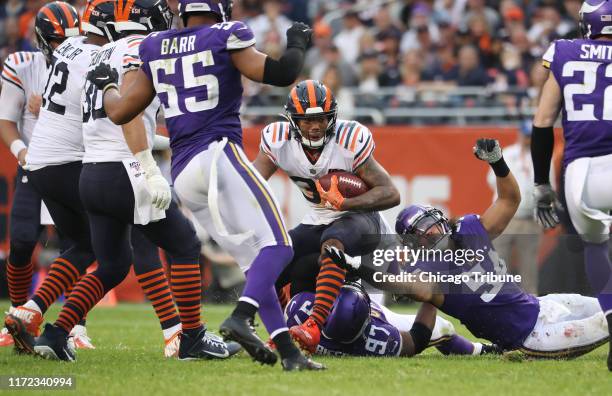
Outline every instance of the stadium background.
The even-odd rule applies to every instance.
[[[451,216],[483,211],[491,201],[493,192],[486,182],[487,167],[472,158],[471,148],[476,138],[484,136],[496,137],[505,146],[516,142],[521,129],[527,130],[544,73],[538,61],[552,39],[576,37],[579,0],[552,1],[482,0],[376,1],[300,0],[278,1],[245,0],[235,1],[234,18],[247,21],[255,33],[259,49],[273,56],[280,56],[284,47],[284,32],[294,19],[313,25],[314,35],[302,78],[318,78],[333,89],[339,102],[339,117],[358,120],[371,127],[377,144],[375,156],[392,175],[402,195],[402,205],[418,202],[440,206]],[[539,292],[578,292],[590,294],[584,278],[580,248],[574,243],[567,243],[563,230],[555,230],[543,239],[537,256],[541,274]],[[287,91],[245,81],[243,120],[245,127],[245,147],[251,159],[256,154],[260,128],[269,121],[278,119]],[[36,10],[46,1],[32,0],[22,1],[0,0],[0,59],[15,51],[34,50],[33,20]],[[3,267],[8,247],[8,219],[15,174],[15,160],[3,146],[0,151],[0,257]],[[306,207],[301,194],[285,176],[275,175],[271,182],[289,225],[298,224]],[[207,282],[219,287],[218,277],[225,279],[225,288],[240,282],[226,279],[230,260],[208,243],[203,252]],[[132,301],[145,300],[132,277],[117,290],[116,297]],[[54,254],[53,234],[45,236],[45,247],[37,250],[35,258],[42,272]],[[384,213],[391,222],[399,207]],[[6,295],[6,285],[4,279],[0,282],[0,295]],[[71,1],[81,10],[86,1]],[[177,1],[169,0],[170,7],[176,10]]]

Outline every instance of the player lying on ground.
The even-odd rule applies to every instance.
[[[274,60],[254,49],[255,39],[247,24],[231,20],[232,0],[179,0],[179,13],[185,28],[152,34],[141,43],[139,54],[142,64],[131,85],[120,93],[117,84],[119,72],[105,64],[98,65],[88,78],[102,93],[104,110],[115,124],[127,124],[146,109],[157,96],[163,105],[173,153],[172,174],[176,193],[203,228],[248,271],[245,288],[234,312],[221,326],[221,333],[227,338],[239,342],[256,361],[274,365],[278,358],[255,333],[250,323],[257,311],[277,346],[285,370],[318,370],[324,367],[306,358],[293,343],[289,335],[273,284],[294,255],[279,208],[267,184],[253,167],[242,151],[242,131],[239,116],[242,93],[241,79],[243,75],[249,79],[279,86],[287,86],[294,82],[302,67],[306,48],[311,32],[308,26],[296,22],[287,32],[287,50],[279,60]]]
[[[538,298],[523,291],[517,283],[506,281],[489,282],[475,274],[491,273],[504,276],[507,271],[505,263],[499,258],[490,241],[500,234],[513,216],[520,200],[519,188],[503,159],[501,149],[496,140],[482,139],[476,143],[475,154],[479,159],[489,162],[496,174],[498,195],[496,202],[481,216],[470,214],[450,223],[438,209],[420,205],[412,205],[398,214],[395,227],[402,243],[412,248],[423,247],[431,251],[453,252],[470,250],[483,252],[481,259],[458,263],[455,259],[448,261],[393,262],[387,273],[398,274],[405,272],[452,276],[467,276],[469,281],[456,284],[429,282],[418,277],[412,281],[377,281],[376,268],[362,265],[361,257],[350,257],[332,247],[327,249],[328,255],[340,266],[352,270],[375,287],[398,294],[406,294],[419,301],[429,302],[445,313],[460,320],[474,335],[494,343],[506,351],[518,350],[531,357],[548,358],[571,358],[587,353],[608,341],[608,331],[605,319],[596,299],[573,294],[555,294]]]
[[[445,355],[477,355],[499,352],[496,346],[472,342],[456,334],[453,324],[435,314],[436,309],[426,302],[416,315],[399,314],[378,303],[371,301],[364,287],[358,283],[348,281],[343,287],[322,329],[321,339],[314,353],[326,355],[336,355],[390,357],[396,356],[409,357],[419,353],[425,348],[434,346]],[[285,309],[285,315],[288,326],[300,325],[310,317],[316,296],[311,292],[302,292],[292,297]],[[431,317],[435,317],[433,329],[429,329],[424,323],[432,324]]]
[[[612,1],[587,0],[583,4],[579,16],[583,39],[575,40],[558,40],[552,43],[543,57],[543,64],[550,72],[542,90],[540,101],[533,122],[532,155],[534,170],[536,217],[545,228],[552,228],[559,223],[557,211],[560,206],[550,184],[549,173],[554,144],[553,126],[560,112],[563,114],[562,121],[565,145],[563,158],[565,171],[564,181],[567,210],[572,223],[584,243],[584,258],[587,277],[605,314],[609,329],[612,333],[612,263],[609,256],[609,236],[612,219],[609,213],[612,207],[612,120],[609,76],[612,70],[612,60],[608,55],[612,49]],[[612,343],[607,360],[608,369],[612,372]]]
[[[315,301],[311,317],[303,323],[290,329],[291,334],[303,348],[312,352],[319,342],[320,331],[325,321],[345,279],[345,271],[339,268],[324,256],[324,246],[333,246],[352,255],[362,255],[371,252],[380,241],[378,235],[387,233],[384,222],[378,211],[399,205],[399,194],[387,172],[373,157],[375,145],[372,134],[366,127],[355,121],[337,119],[337,103],[330,89],[318,81],[308,80],[299,83],[289,93],[285,107],[285,122],[276,122],[264,127],[261,136],[260,151],[254,162],[255,167],[267,181],[279,168],[285,172],[301,190],[311,209],[297,227],[289,231],[294,247],[294,259],[280,276],[276,284],[278,291],[287,284],[292,273],[301,270],[294,265],[303,257],[318,252],[320,268],[317,272]],[[332,172],[352,172],[364,181],[368,190],[359,196],[343,197],[339,190],[337,176],[333,176],[328,191],[323,190],[318,179]]]

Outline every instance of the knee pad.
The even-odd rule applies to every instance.
[[[15,239],[11,239],[10,244],[9,261],[13,266],[18,267],[23,267],[28,265],[31,261],[32,254],[36,245],[37,241],[27,241]]]

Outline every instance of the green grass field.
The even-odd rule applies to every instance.
[[[164,359],[162,338],[158,323],[150,306],[123,304],[115,308],[96,308],[88,317],[88,331],[98,349],[91,351],[78,351],[77,363],[63,363],[14,354],[8,347],[0,351],[0,375],[26,375],[30,376],[73,375],[76,379],[76,391],[54,391],[53,394],[118,395],[262,395],[352,395],[528,395],[612,395],[612,375],[605,367],[607,344],[590,354],[573,361],[537,361],[513,362],[494,357],[462,358],[444,357],[434,349],[428,350],[422,355],[412,359],[348,358],[318,358],[329,367],[324,373],[283,373],[279,365],[272,367],[257,365],[243,352],[228,361],[214,361],[182,362]],[[231,306],[204,306],[209,328],[214,330],[231,310]],[[59,306],[55,305],[46,317],[55,319]],[[466,334],[465,329],[454,320],[459,333]]]

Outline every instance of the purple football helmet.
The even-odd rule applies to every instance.
[[[185,22],[186,15],[189,13],[210,12],[216,15],[219,22],[226,22],[231,20],[231,17],[233,5],[233,0],[179,0],[178,11],[179,11],[179,15]]]
[[[422,246],[426,248],[431,248],[444,249],[442,241],[444,240],[448,241],[452,231],[448,220],[439,209],[425,205],[411,205],[401,211],[396,218],[395,229],[396,233],[401,237],[405,244],[409,245],[413,248],[418,248]],[[437,230],[436,233],[431,231]]]
[[[600,35],[612,35],[612,1],[604,0],[585,0],[579,12],[580,22],[580,28],[583,38],[592,39]]]
[[[359,283],[347,282],[342,288],[326,322],[322,332],[325,337],[341,343],[351,343],[361,336],[366,326],[370,323],[371,317],[370,299],[367,293]]]
[[[315,295],[309,292],[302,292],[293,296],[285,308],[285,320],[288,327],[300,325],[306,321],[312,313],[312,309],[314,305]]]

